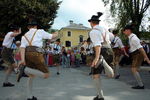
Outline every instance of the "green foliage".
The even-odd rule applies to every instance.
[[[59,30],[56,29],[49,29],[48,31],[49,33],[53,33]]]
[[[150,32],[140,32],[140,35],[141,39],[145,39],[150,40]]]
[[[107,5],[110,4],[110,10],[113,17],[117,17],[118,19],[117,25],[118,29],[122,28],[123,27],[127,24],[131,23],[135,25],[135,28],[134,33],[138,35],[138,36],[140,35],[139,28],[141,24],[142,20],[144,16],[145,11],[146,12],[150,5],[150,0],[102,0],[106,6]]]
[[[61,2],[60,2],[57,0],[0,0],[0,33],[6,33],[7,31],[8,26],[11,24],[17,24],[24,28],[22,29],[25,30],[28,22],[34,19],[40,24],[42,28],[47,29],[49,29],[51,25],[52,23],[53,25],[54,18],[56,18],[57,11]]]

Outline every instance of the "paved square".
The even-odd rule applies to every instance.
[[[61,70],[61,72],[60,76],[56,75],[56,68],[52,67],[54,68],[50,68],[51,73],[51,77],[49,79],[45,79],[35,78],[33,82],[34,85],[33,90],[34,88],[33,93],[38,99],[39,100],[93,100],[94,97],[96,92],[93,86],[92,80],[90,76],[88,76],[87,68],[84,68],[81,70],[70,68],[65,68]],[[129,87],[132,87],[122,82],[111,79],[108,78],[103,76],[102,78],[104,94],[105,96],[105,100],[150,100],[150,91],[149,89],[141,90],[133,90]],[[1,83],[0,90],[0,100],[26,100],[26,84],[27,78],[22,78],[20,83],[16,83],[15,81],[16,77],[16,74],[12,74],[11,78],[10,79],[14,84],[15,82],[15,87],[10,88],[6,88],[2,87],[2,84],[4,75],[4,71],[0,71],[0,85]]]

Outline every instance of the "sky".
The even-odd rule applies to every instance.
[[[104,5],[102,1],[103,0],[61,0],[63,1],[58,11],[57,17],[54,21],[54,23],[52,27],[52,28],[57,29],[61,29],[61,28],[66,26],[69,25],[69,20],[73,20],[75,24],[76,23],[78,24],[80,23],[84,25],[85,26],[90,27],[89,22],[88,24],[88,19],[90,19],[92,15],[94,15],[98,12],[102,12],[105,14],[99,19],[102,20],[100,24],[107,28],[108,27],[109,27],[111,26],[107,23],[106,22],[107,18],[106,20],[106,13],[103,12],[108,11],[106,7],[104,7]]]

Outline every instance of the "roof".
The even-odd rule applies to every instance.
[[[69,25],[65,27],[60,28],[63,29],[73,29],[86,30],[91,30],[91,28],[87,27],[82,24],[77,24],[72,22],[74,21],[71,21]]]

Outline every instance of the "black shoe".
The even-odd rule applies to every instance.
[[[90,71],[89,76],[92,75],[92,71],[91,73]]]
[[[9,82],[7,83],[3,83],[3,87],[11,87],[15,86],[15,85]]]
[[[23,77],[24,73],[25,66],[20,66],[18,75],[17,80],[17,82],[20,82],[20,79]]]
[[[33,96],[32,98],[28,98],[27,100],[37,100],[37,98]]]
[[[145,87],[143,86],[136,86],[132,87],[132,89],[145,89]]]
[[[59,71],[58,73],[57,71],[57,75],[60,75]]]
[[[118,75],[114,78],[117,79],[121,78],[120,77],[120,75]]]
[[[93,99],[94,100],[104,100],[104,98],[98,98],[98,96]]]
[[[23,76],[24,77],[30,77],[24,73]]]

